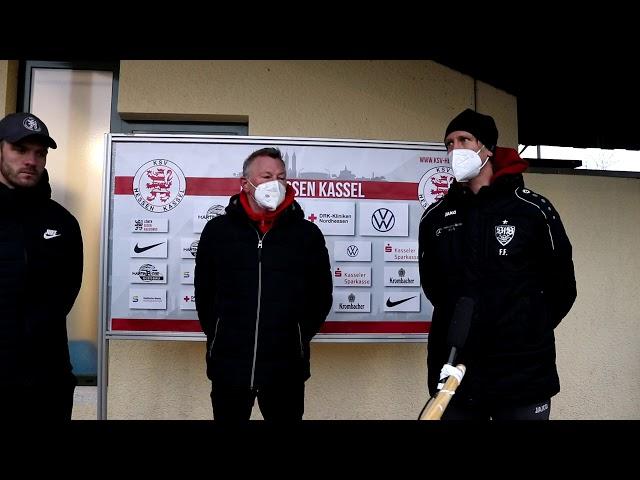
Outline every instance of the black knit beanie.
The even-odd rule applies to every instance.
[[[476,137],[487,149],[494,151],[498,137],[498,131],[494,119],[490,116],[478,113],[470,109],[465,109],[450,122],[445,133],[445,137],[454,131],[465,131],[470,133]]]

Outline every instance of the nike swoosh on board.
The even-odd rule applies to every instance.
[[[141,253],[152,248],[162,244],[165,242],[161,242],[159,243],[144,247],[139,247],[137,243],[136,244],[134,248],[134,252],[137,253]]]
[[[386,302],[386,306],[389,307],[393,307],[405,302],[414,298],[416,298],[416,296],[414,296],[412,297],[407,298],[397,301],[391,301],[389,296]]]

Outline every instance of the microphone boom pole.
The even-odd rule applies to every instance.
[[[434,397],[431,398],[425,406],[419,417],[419,420],[440,420],[451,399],[459,385],[466,370],[466,367],[462,364],[458,364],[455,368],[460,372],[459,379],[455,374],[450,374],[443,386]]]
[[[460,384],[467,368],[461,363],[454,367],[453,365],[455,358],[466,342],[470,327],[475,303],[473,299],[469,297],[460,297],[457,301],[449,328],[447,340],[447,344],[451,347],[449,356],[447,362],[442,368],[440,375],[441,383],[444,379],[444,384],[440,383],[438,387],[438,392],[432,397],[428,401],[423,408],[419,416],[419,420],[440,420],[453,395]]]

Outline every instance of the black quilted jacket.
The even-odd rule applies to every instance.
[[[309,342],[321,327],[332,305],[332,283],[329,258],[323,235],[317,226],[305,219],[301,207],[295,201],[281,214],[268,232],[262,235],[247,216],[239,200],[239,194],[231,198],[225,214],[210,220],[203,230],[198,247],[195,271],[195,298],[200,323],[207,336],[207,375],[214,382],[239,386],[256,387],[269,383],[305,380],[310,377],[309,356]]]
[[[0,183],[0,386],[49,384],[47,383],[75,382],[69,358],[66,317],[73,305],[81,285],[83,266],[83,246],[79,224],[67,210],[50,198],[51,192],[46,171],[37,187],[26,189],[10,189]]]
[[[577,295],[571,246],[558,213],[548,199],[524,187],[522,174],[503,176],[474,194],[467,188],[455,182],[446,196],[426,210],[421,220],[419,232],[419,264],[422,287],[434,310],[428,344],[428,383],[431,394],[435,393],[440,370],[448,358],[447,334],[456,301],[462,295],[475,299],[475,308],[467,341],[458,360],[466,365],[467,371],[452,402],[460,404],[523,405],[551,397],[559,391],[559,380],[556,368],[554,329],[571,308]]]

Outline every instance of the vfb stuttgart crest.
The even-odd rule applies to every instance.
[[[431,204],[441,199],[447,193],[450,186],[454,179],[450,166],[439,166],[429,169],[422,177],[418,186],[418,198],[421,204],[426,209]]]
[[[148,211],[155,213],[163,213],[171,210],[178,206],[184,197],[186,190],[186,179],[181,169],[174,162],[164,159],[154,159],[142,165],[135,174],[133,182],[133,190],[134,196],[139,205]]]
[[[496,238],[501,245],[505,246],[514,238],[515,232],[515,226],[508,225],[507,220],[503,220],[502,225],[495,226],[495,234]]]

